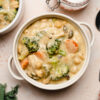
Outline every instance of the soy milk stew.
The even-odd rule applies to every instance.
[[[14,19],[18,11],[19,5],[19,0],[0,0],[0,30],[4,28],[10,24]]]
[[[62,19],[52,18],[45,18],[47,19],[43,19],[39,20],[32,24],[23,31],[18,43],[18,59],[22,68],[29,77],[33,79],[43,83],[44,84],[57,84],[69,80],[77,74],[82,67],[84,63],[86,54],[86,47],[85,42],[79,30],[69,22]]]

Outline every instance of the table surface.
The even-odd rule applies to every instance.
[[[12,47],[13,41],[17,31],[23,23],[25,23],[27,20],[35,15],[39,15],[43,13],[51,12],[47,7],[45,3],[45,0],[24,0],[25,2],[25,6],[24,15],[19,25],[11,32],[1,37],[0,35],[0,83],[7,83],[8,85],[8,89],[9,91],[10,87],[14,86],[19,83],[20,87],[18,94],[18,100],[57,100],[94,100],[98,100],[98,94],[100,90],[100,84],[98,80],[99,71],[100,67],[100,32],[98,31],[97,30],[95,26],[95,18],[97,13],[100,9],[100,0],[90,0],[89,4],[87,8],[81,11],[75,12],[74,13],[70,12],[60,9],[60,8],[54,11],[54,12],[63,13],[63,14],[71,16],[73,18],[78,21],[85,22],[86,22],[91,25],[95,35],[95,41],[93,46],[92,49],[90,61],[87,69],[85,73],[78,82],[71,86],[62,90],[56,91],[48,91],[39,89],[31,85],[25,81],[19,81],[14,79],[10,74],[8,70],[8,64],[7,66],[9,56],[12,54]]]

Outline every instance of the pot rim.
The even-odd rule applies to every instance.
[[[17,13],[15,17],[11,23],[9,25],[4,28],[0,30],[0,34],[6,33],[5,32],[10,30],[12,27],[16,26],[16,22],[18,25],[18,21],[20,18],[20,16],[22,16],[21,12],[22,14],[23,4],[23,0],[19,0],[19,8]]]
[[[90,45],[88,36],[87,36],[81,27],[79,23],[79,22],[76,21],[70,17],[63,14],[55,13],[45,13],[47,14],[43,14],[38,16],[33,17],[25,23],[23,25],[18,31],[15,37],[13,45],[13,57],[15,65],[17,69],[20,74],[26,81],[35,86],[42,89],[49,90],[57,90],[62,89],[68,87],[73,84],[80,79],[86,70],[86,69],[88,66],[89,61],[90,57],[90,55],[91,49],[90,51],[91,46]],[[52,85],[54,84],[46,85],[44,84],[34,80],[35,79],[32,79],[28,76],[27,76],[25,72],[21,67],[17,57],[17,46],[19,38],[21,35],[24,29],[30,25],[31,24],[40,19],[45,18],[48,17],[50,18],[51,17],[61,18],[67,20],[68,20],[72,23],[80,30],[85,41],[86,47],[86,58],[82,67],[78,73],[72,78],[68,81],[60,83],[61,84]]]

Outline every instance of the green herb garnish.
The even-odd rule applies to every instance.
[[[6,91],[6,85],[4,85],[0,84],[0,100],[17,100],[16,94],[17,96],[19,86],[18,85],[13,88],[12,89],[11,91],[7,92]]]

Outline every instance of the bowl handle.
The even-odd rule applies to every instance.
[[[8,61],[8,68],[10,73],[15,79],[20,80],[25,80],[23,78],[17,75],[13,72],[12,65],[13,57],[11,55]]]
[[[91,39],[90,42],[91,40],[90,44],[91,48],[94,42],[94,36],[91,26],[86,23],[82,22],[80,22],[80,25],[82,25],[86,27],[89,31],[90,33]]]

